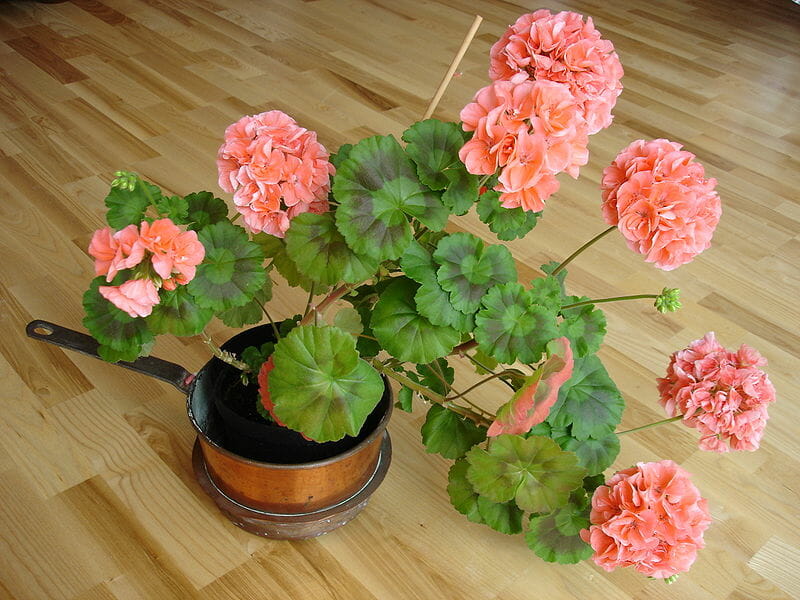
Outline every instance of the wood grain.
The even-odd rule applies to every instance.
[[[347,527],[313,541],[280,542],[253,537],[229,524],[195,482],[191,470],[192,431],[180,395],[164,384],[26,339],[22,327],[33,316],[80,328],[80,294],[93,274],[85,245],[102,222],[103,198],[115,170],[135,170],[173,194],[216,188],[215,156],[225,127],[244,114],[281,108],[312,130],[329,149],[377,133],[398,135],[423,113],[476,12],[485,19],[434,116],[451,121],[487,80],[488,48],[526,8],[504,1],[274,0],[76,0],[55,4],[15,0],[0,2],[0,383],[0,598],[14,600],[232,599],[417,599],[462,598],[492,600],[613,598],[617,599],[780,600],[800,597],[800,439],[798,435],[800,376],[800,201],[800,44],[800,6],[788,0],[736,3],[708,0],[554,1],[549,9],[584,11],[616,46],[626,72],[613,126],[591,137],[589,161],[576,182],[566,177],[533,235],[507,244],[527,280],[547,261],[561,259],[604,227],[598,211],[600,173],[621,148],[638,138],[668,137],[687,146],[717,180],[725,211],[711,249],[690,264],[665,274],[629,252],[620,236],[610,236],[570,265],[570,291],[595,298],[681,287],[684,310],[664,317],[645,303],[607,305],[609,330],[602,356],[629,404],[621,427],[636,427],[661,417],[653,379],[664,372],[668,354],[713,329],[727,347],[746,342],[765,354],[778,397],[759,452],[722,455],[699,452],[694,432],[680,427],[650,430],[625,438],[615,469],[643,460],[674,459],[692,472],[715,517],[696,565],[672,587],[625,570],[607,574],[589,563],[568,567],[543,563],[522,542],[468,522],[451,508],[445,491],[448,462],[425,452],[418,435],[426,408],[394,415],[390,427],[395,452],[391,471],[365,511]],[[199,339],[160,339],[154,353],[196,371],[208,358]],[[280,285],[271,308],[279,318],[293,314],[303,295]],[[453,220],[451,227],[493,238],[473,214]],[[480,399],[490,408],[504,401],[503,386],[495,386]],[[215,323],[210,332],[220,342],[231,332]],[[470,376],[466,365],[453,364],[460,375]]]

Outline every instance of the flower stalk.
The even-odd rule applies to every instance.
[[[491,421],[482,415],[469,408],[460,406],[453,403],[447,398],[430,390],[430,389],[387,367],[377,359],[372,359],[371,364],[376,370],[406,387],[424,396],[429,400],[435,403],[440,404],[460,415],[471,420],[478,426],[487,427],[491,425]]]
[[[554,276],[564,269],[567,265],[585,250],[618,227],[614,226],[611,226],[591,239],[580,247],[567,258],[559,264],[551,274]]]
[[[634,428],[625,431],[617,432],[617,435],[622,435],[632,433],[654,427],[661,425],[678,421],[683,419],[685,415],[677,415],[677,416],[665,419]]]
[[[237,359],[233,353],[223,350],[214,343],[210,335],[204,330],[201,333],[204,342],[210,349],[213,355],[224,362],[244,372],[250,372],[251,370],[249,366],[244,362]]]

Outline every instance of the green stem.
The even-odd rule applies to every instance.
[[[590,246],[615,229],[617,229],[615,225],[610,227],[594,237],[579,248],[559,265],[556,268],[551,274],[554,276],[558,274],[568,264],[575,258]]]
[[[465,357],[473,363],[473,364],[491,374],[496,372],[479,361],[473,356],[466,354],[464,354]],[[514,391],[516,391],[513,385],[508,381],[504,379],[501,379],[502,383],[503,383]]]
[[[223,350],[216,345],[209,334],[204,329],[201,333],[205,344],[210,348],[213,355],[228,364],[244,372],[250,372],[250,367],[244,362],[239,360],[230,351]]]
[[[468,408],[453,404],[450,400],[430,390],[424,386],[393,370],[386,367],[377,358],[371,361],[372,366],[381,373],[393,379],[402,385],[419,393],[435,403],[440,404],[452,411],[471,420],[480,426],[487,427],[491,425],[491,421],[485,417]]]
[[[516,372],[513,370],[508,369],[494,374],[481,380],[470,387],[463,392],[454,396],[448,397],[448,400],[454,400],[459,398],[490,381],[503,376]]]
[[[315,284],[313,283],[312,282],[311,287],[305,308],[303,312],[304,315],[307,314],[311,305],[314,295]]]
[[[486,175],[482,178],[481,179],[478,184],[478,188],[480,189],[480,187],[484,186],[487,181],[495,174],[491,173]]]
[[[621,432],[617,432],[617,435],[621,435],[635,432],[643,430],[660,425],[677,421],[683,419],[685,415],[677,415],[677,416],[665,419],[658,421],[645,425],[627,430]]]
[[[260,303],[258,303],[264,313],[268,319],[273,330],[276,340],[280,340],[281,336],[275,322],[269,313],[265,305]]]
[[[592,299],[562,306],[561,310],[569,309],[585,305],[618,301],[624,300],[647,299],[654,299],[660,296],[657,294],[640,294],[636,295],[632,295],[597,299]]]
[[[339,299],[349,292],[352,287],[346,284],[332,290],[317,306],[310,306],[297,326],[301,326],[309,324],[317,314],[324,312],[331,304]]]

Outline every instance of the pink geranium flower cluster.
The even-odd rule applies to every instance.
[[[532,79],[559,82],[567,85],[588,125],[588,133],[593,134],[611,124],[612,119],[611,112],[622,89],[620,81],[623,74],[622,66],[611,42],[603,39],[594,26],[590,16],[584,24],[582,14],[564,11],[552,15],[549,10],[543,9],[520,17],[491,48],[490,55],[491,60],[489,74],[493,80],[505,80],[521,72]]]
[[[720,198],[714,190],[716,179],[706,179],[703,165],[694,162],[695,155],[681,149],[681,145],[665,139],[658,139],[650,141],[637,140],[624,149],[602,173],[602,214],[607,223],[618,227],[631,249],[646,256],[645,260],[664,270],[671,270],[691,261],[696,255],[709,247],[712,236],[721,216]]]
[[[776,400],[775,390],[766,373],[759,368],[768,363],[756,350],[744,344],[735,352],[726,350],[716,339],[711,331],[702,339],[692,342],[689,347],[674,353],[671,357],[666,376],[657,380],[661,403],[669,417],[683,415],[683,423],[701,431],[700,449],[726,453],[729,447],[735,450],[757,450],[768,419],[767,405]]]
[[[243,216],[246,225],[253,233],[262,232],[283,238],[292,217],[305,212],[321,213],[328,210],[327,198],[330,186],[330,176],[336,172],[329,160],[329,154],[317,140],[316,133],[300,127],[296,121],[281,111],[274,110],[251,116],[246,116],[226,129],[224,142],[219,149],[217,160],[220,187],[233,195],[236,208]]]
[[[659,462],[639,463],[634,467],[616,473],[607,484],[599,487],[594,492],[590,517],[591,527],[580,532],[581,538],[593,547],[593,561],[608,572],[621,567],[633,566],[637,571],[654,578],[667,578],[680,572],[688,571],[695,559],[697,551],[704,546],[703,533],[711,521],[706,501],[691,482],[689,473],[672,461],[664,460]]]
[[[460,115],[464,131],[474,131],[473,138],[460,149],[459,156],[469,172],[475,174],[492,174],[501,169],[496,190],[501,192],[500,201],[505,208],[521,207],[526,210],[537,212],[544,208],[544,201],[558,189],[557,173],[564,171],[577,178],[579,168],[588,161],[588,137],[586,124],[571,93],[565,85],[548,81],[530,81],[522,74],[505,81],[498,81],[478,91],[473,101],[462,110]]]
[[[106,281],[111,282],[119,271],[145,265],[136,276],[118,286],[99,286],[99,292],[116,306],[133,317],[150,315],[153,306],[159,303],[158,288],[174,290],[177,285],[185,285],[195,277],[196,267],[204,258],[205,250],[195,231],[183,231],[169,219],[163,218],[150,223],[144,220],[138,228],[132,224],[114,233],[108,226],[95,232],[90,243],[88,251],[95,259],[95,272],[97,276],[106,276]]]

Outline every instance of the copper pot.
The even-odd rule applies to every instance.
[[[193,455],[193,468],[201,487],[233,523],[252,533],[280,539],[299,539],[317,536],[343,525],[359,513],[383,479],[391,461],[391,442],[386,427],[393,405],[391,388],[386,381],[383,397],[357,437],[324,444],[309,443],[290,430],[263,424],[266,438],[285,436],[275,445],[285,453],[287,448],[297,448],[296,457],[314,456],[314,460],[271,462],[263,459],[270,451],[256,459],[240,455],[225,448],[226,440],[238,434],[229,430],[216,407],[222,373],[232,368],[213,357],[195,376],[179,365],[151,357],[142,357],[133,362],[119,362],[115,364],[168,382],[186,394],[189,419],[197,432]],[[28,324],[26,330],[30,337],[99,358],[97,353],[98,343],[90,336],[37,319]],[[263,326],[241,332],[222,347],[234,352],[267,341],[271,334],[271,327]]]

